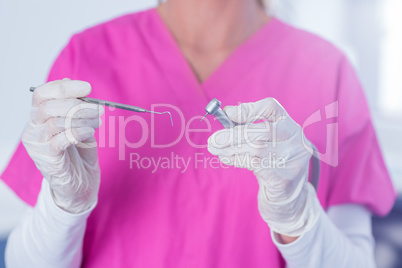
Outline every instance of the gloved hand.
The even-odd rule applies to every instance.
[[[259,184],[258,203],[259,212],[264,220],[274,232],[287,236],[296,237],[309,230],[315,223],[319,214],[319,203],[314,188],[308,181],[309,162],[311,155],[306,148],[311,148],[311,143],[306,139],[300,126],[289,116],[285,110],[275,99],[268,98],[252,103],[244,103],[238,106],[227,106],[223,109],[232,121],[243,124],[230,129],[226,129],[215,132],[208,140],[208,150],[213,154],[218,156],[223,163],[237,167],[246,168],[253,171]]]
[[[87,96],[92,91],[89,83],[76,80],[64,79],[47,83],[36,88],[33,94],[32,107],[29,121],[22,137],[22,143],[44,177],[49,182],[55,203],[61,208],[71,213],[80,213],[91,207],[97,200],[100,181],[100,171],[98,161],[96,141],[94,135],[95,129],[101,125],[100,117],[103,112],[103,107],[85,102],[76,98]]]

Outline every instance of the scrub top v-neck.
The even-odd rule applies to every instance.
[[[160,15],[156,9],[151,9],[148,25],[142,28],[144,30],[143,34],[147,43],[158,62],[172,88],[179,96],[183,94],[182,87],[187,88],[191,93],[192,98],[201,98],[205,102],[209,102],[213,97],[221,98],[232,91],[239,79],[243,78],[245,73],[252,72],[260,62],[262,57],[267,57],[272,51],[273,46],[279,41],[275,37],[279,22],[275,17],[272,18],[259,29],[244,41],[233,51],[229,55],[205,81],[199,82],[191,67],[185,58],[171,33],[163,21]]]

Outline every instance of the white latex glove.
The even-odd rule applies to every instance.
[[[22,137],[22,143],[44,177],[49,182],[55,203],[61,208],[72,213],[80,213],[91,207],[97,200],[100,181],[100,171],[98,162],[96,141],[94,135],[95,129],[101,125],[100,117],[103,112],[103,107],[85,102],[76,98],[87,96],[91,91],[90,83],[74,80],[64,79],[47,83],[36,88],[33,94],[32,107],[29,121]]]
[[[308,178],[309,162],[311,155],[306,148],[311,148],[310,142],[306,139],[300,126],[289,116],[285,110],[275,99],[269,98],[252,103],[244,103],[238,106],[227,106],[223,109],[232,121],[242,124],[230,129],[226,129],[215,132],[208,140],[208,150],[213,154],[218,156],[223,163],[237,167],[246,168],[253,171],[259,183],[258,204],[260,214],[274,232],[292,237],[296,237],[312,228],[319,214],[319,203],[313,186],[307,182]],[[257,121],[261,122],[252,124]]]

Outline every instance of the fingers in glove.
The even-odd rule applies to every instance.
[[[261,123],[242,125],[240,125],[230,129],[225,129],[218,131],[211,135],[208,141],[208,147],[222,148],[226,148],[228,147],[246,143],[253,147],[261,148],[261,145],[266,145],[266,143],[271,142],[278,136],[274,132],[275,128],[272,128],[268,122],[261,122]]]
[[[257,170],[260,166],[260,161],[259,157],[255,156],[251,156],[250,154],[235,154],[237,155],[225,156],[219,156],[219,160],[224,164],[230,166],[234,166],[240,168],[246,168],[252,171]]]
[[[66,129],[66,131],[60,133],[54,136],[50,141],[50,143],[52,154],[59,155],[70,146],[74,144],[74,145],[80,142],[82,142],[90,138],[94,135],[95,131],[92,127],[82,127],[78,128]]]
[[[252,146],[246,143],[245,143],[234,146],[231,146],[223,148],[219,148],[212,146],[208,146],[208,150],[211,154],[219,156],[223,156],[227,157],[235,155],[244,154],[248,154],[252,156],[257,156],[262,157],[267,154],[267,148],[262,147],[260,148]]]
[[[243,143],[240,147],[229,147],[224,149],[208,148],[211,154],[219,156],[222,163],[239,167],[243,167],[255,171],[257,176],[270,177],[271,172],[277,172],[274,170],[279,170],[285,176],[293,177],[306,168],[307,167],[298,165],[298,162],[288,156],[279,155],[277,150],[268,147],[264,148],[255,148]]]
[[[33,124],[39,125],[45,123],[49,119],[53,117],[82,118],[95,118],[99,117],[103,114],[104,110],[103,106],[91,103],[88,103],[78,99],[56,99],[52,100],[48,100],[43,102],[37,107],[33,107],[31,111],[31,117],[30,119]]]
[[[255,102],[243,103],[238,106],[226,106],[224,109],[225,112],[231,120],[237,123],[249,123],[265,119],[271,122],[276,122],[281,120],[288,115],[286,111],[274,98],[268,98]]]
[[[235,122],[243,124],[246,123],[257,122],[255,121],[265,120],[272,123],[273,128],[277,128],[274,132],[278,137],[282,137],[285,139],[292,136],[300,126],[295,122],[291,118],[286,111],[275,99],[271,98],[267,98],[265,99],[251,103],[243,103],[238,106],[226,106],[224,110],[230,119]]]
[[[66,118],[54,117],[46,121],[46,122],[43,126],[44,128],[43,133],[44,133],[42,142],[48,141],[49,140],[58,134],[63,132],[67,129],[75,128],[90,127],[94,129],[95,129],[99,128],[102,122],[100,118],[96,118],[80,119],[74,118],[70,120],[66,120]]]
[[[39,106],[44,101],[52,99],[59,99],[78,98],[87,96],[91,91],[91,86],[88,82],[76,80],[64,79],[62,80],[57,80],[49,82],[36,88],[33,94],[32,102],[32,106],[35,107]]]

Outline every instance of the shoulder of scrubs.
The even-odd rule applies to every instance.
[[[285,74],[270,87],[285,87],[277,93],[274,91],[269,94],[278,99],[295,121],[302,126],[306,137],[317,147],[321,161],[320,186],[317,194],[324,209],[341,204],[359,204],[366,207],[374,214],[381,216],[386,215],[391,209],[396,197],[396,193],[384,162],[363,89],[354,67],[342,51],[326,40],[316,35],[283,23],[280,28],[283,35],[281,46],[277,52],[279,60],[275,61],[275,67],[278,73]],[[267,66],[273,62],[267,59]],[[302,103],[309,103],[309,105],[299,105]]]
[[[352,204],[346,204],[330,207],[327,215],[322,208],[318,220],[313,228],[301,236],[295,241],[289,244],[281,244],[276,235],[271,230],[272,239],[286,261],[289,268],[290,267],[375,267],[374,254],[374,241],[371,229],[371,212],[363,206]]]

